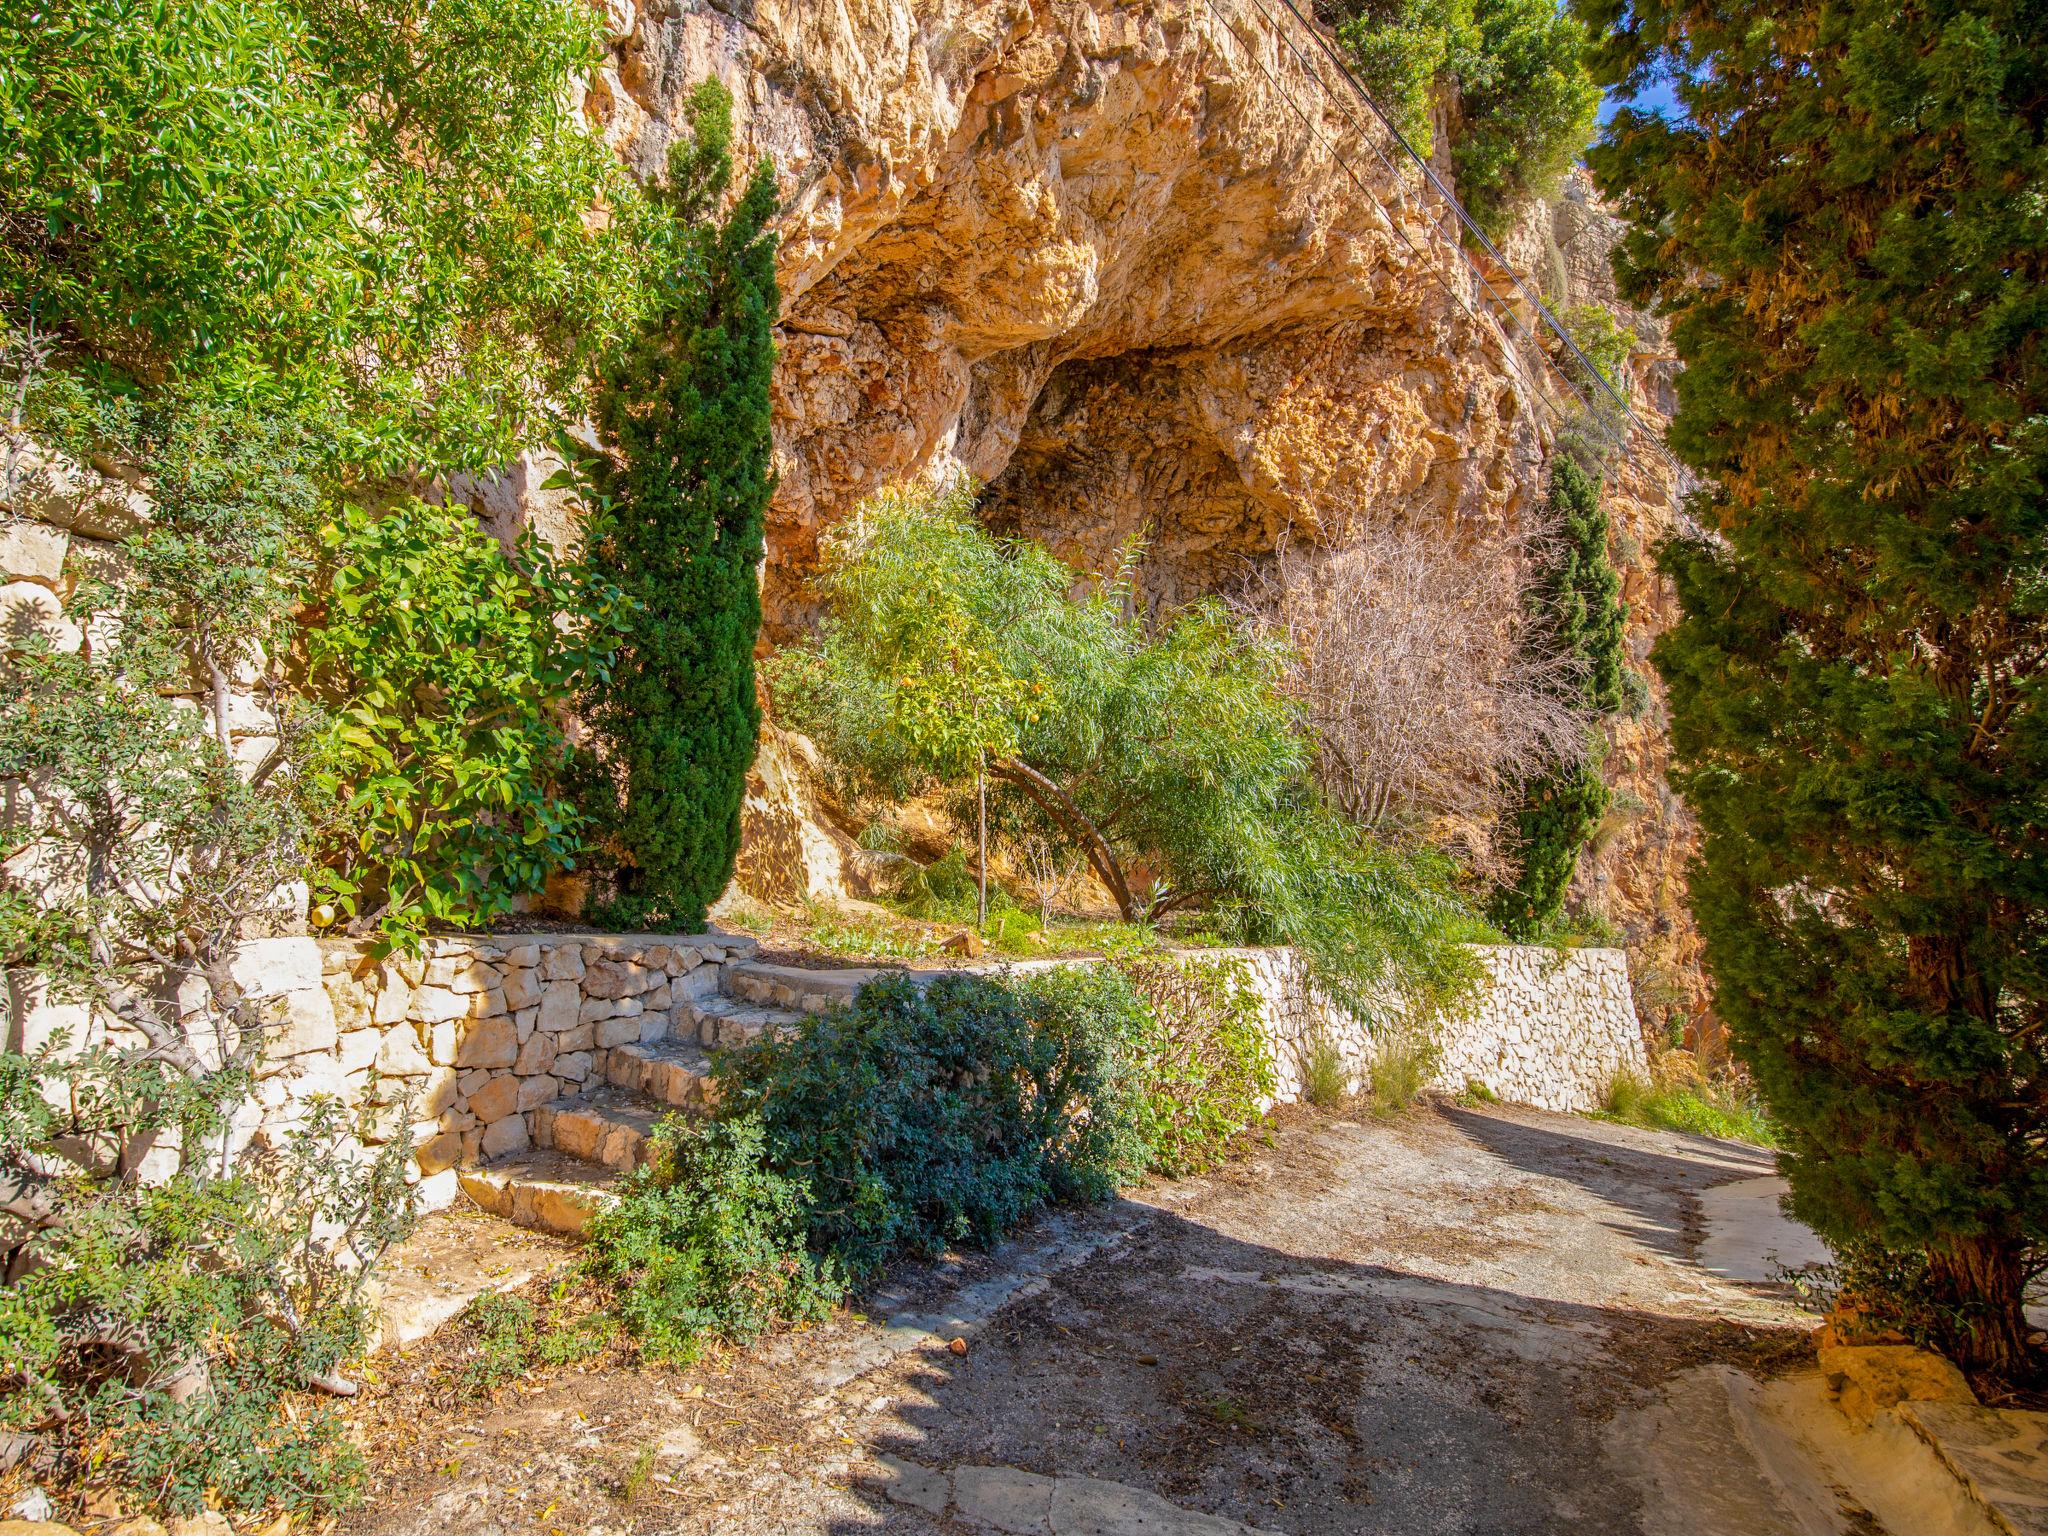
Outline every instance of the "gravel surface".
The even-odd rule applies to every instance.
[[[453,1383],[461,1362],[430,1347],[380,1382],[361,1412],[380,1491],[342,1530],[388,1536],[444,1531],[831,1533],[1021,1531],[1047,1536],[1230,1536],[1234,1533],[1616,1533],[1778,1536],[1806,1530],[1751,1458],[1726,1395],[1801,1360],[1808,1318],[1772,1283],[1721,1278],[1701,1266],[1703,1192],[1770,1173],[1768,1154],[1722,1142],[1527,1111],[1430,1103],[1397,1121],[1290,1111],[1251,1156],[1203,1178],[1157,1184],[1104,1208],[1048,1218],[999,1251],[905,1270],[859,1314],[679,1371],[636,1370],[610,1360],[553,1372],[478,1399]]]

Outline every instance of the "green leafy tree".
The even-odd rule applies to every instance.
[[[321,417],[337,458],[357,473],[498,464],[535,435],[605,347],[630,331],[643,304],[643,208],[620,163],[571,113],[565,83],[598,56],[600,18],[586,0],[55,0],[0,16],[0,306],[16,327],[33,320],[109,387],[170,373],[277,412]]]
[[[739,845],[740,809],[760,727],[752,656],[761,616],[757,571],[772,477],[769,469],[773,328],[778,312],[773,236],[765,229],[777,206],[771,170],[762,163],[728,212],[718,211],[732,178],[730,98],[716,82],[705,82],[689,101],[691,133],[672,148],[668,184],[657,193],[672,215],[672,241],[656,249],[667,274],[663,295],[634,342],[606,367],[596,416],[605,453],[595,478],[610,523],[597,555],[633,602],[632,628],[608,684],[587,694],[589,718],[600,739],[597,799],[602,823],[621,857],[616,896],[603,910],[613,921],[697,927],[730,878]]]
[[[623,596],[599,572],[563,562],[529,531],[509,556],[468,510],[411,499],[380,515],[347,506],[323,534],[334,565],[327,577],[324,617],[306,632],[313,684],[332,714],[318,787],[343,803],[342,817],[325,849],[320,885],[355,932],[376,928],[389,943],[411,942],[429,920],[474,921],[508,911],[514,896],[540,891],[550,871],[571,867],[582,849],[583,816],[558,788],[570,754],[558,708],[577,688],[603,682],[625,618]]]
[[[1596,719],[1619,712],[1624,702],[1623,635],[1626,609],[1620,598],[1620,580],[1607,555],[1609,522],[1600,500],[1600,482],[1565,448],[1552,461],[1549,502],[1558,542],[1534,593],[1545,643],[1576,659],[1579,701]],[[1605,740],[1595,734],[1584,761],[1544,775],[1525,786],[1515,817],[1516,878],[1494,895],[1490,916],[1513,936],[1526,939],[1542,932],[1559,914],[1580,853],[1606,813],[1612,798],[1599,773]]]
[[[780,654],[773,679],[778,707],[872,792],[892,798],[958,786],[985,749],[987,771],[1018,813],[1080,852],[1127,922],[1152,922],[1200,906],[1246,940],[1300,943],[1331,984],[1369,1010],[1387,1004],[1375,983],[1394,973],[1418,996],[1449,997],[1470,978],[1458,944],[1466,917],[1440,866],[1424,854],[1399,854],[1371,841],[1328,809],[1313,786],[1314,747],[1297,706],[1282,689],[1286,648],[1211,601],[1148,624],[1132,589],[1135,549],[1117,570],[1076,597],[1077,574],[1035,543],[1001,543],[974,521],[971,488],[946,493],[904,492],[873,500],[831,542],[817,584],[829,612],[816,646]]]
[[[6,514],[34,513],[34,487],[16,473],[30,436],[146,487],[149,522],[123,550],[94,550],[66,604],[77,648],[13,643],[0,661],[0,777],[10,804],[0,942],[10,977],[42,999],[87,1010],[78,1038],[1,1056],[0,1204],[10,1218],[0,1310],[0,1421],[38,1427],[147,1496],[177,1506],[329,1503],[340,1471],[285,1404],[354,1345],[353,1301],[336,1312],[301,1283],[342,1197],[390,1190],[321,1154],[342,1190],[266,1173],[249,1153],[246,1100],[271,1013],[238,986],[232,957],[243,940],[290,921],[315,851],[337,839],[331,731],[292,689],[296,610],[310,591],[322,522],[454,467],[485,468],[538,439],[600,351],[634,328],[648,298],[643,252],[664,221],[570,109],[570,76],[594,58],[600,21],[584,0],[64,0],[0,14],[0,356],[7,364]],[[432,686],[454,667],[444,635],[360,666],[376,676],[410,666]],[[252,691],[274,707],[276,731],[252,735],[233,703]]]
[[[1622,110],[1591,157],[1597,179],[1632,225],[1616,261],[1624,296],[1666,314],[1683,370],[1669,442],[1705,482],[1692,507],[1704,530],[1663,552],[1685,615],[1654,653],[1670,688],[1677,783],[1700,819],[1704,845],[1691,886],[1721,1009],[1783,1132],[1794,1212],[1843,1248],[1864,1240],[1926,1259],[1923,1277],[1946,1344],[1966,1365],[2016,1377],[2032,1374],[2023,1304],[2048,1234],[2047,894],[2041,853],[2048,768],[2048,609],[2043,606],[2048,488],[2048,131],[2048,29],[2037,6],[2002,4],[1771,6],[1584,0],[1602,78],[1626,91],[1668,78],[1682,110],[1669,117]]]
[[[1431,152],[1436,109],[1448,106],[1450,149],[1459,194],[1483,228],[1498,230],[1520,202],[1549,193],[1592,137],[1600,93],[1581,60],[1586,39],[1582,23],[1549,0],[1365,0],[1343,5],[1339,33],[1362,83],[1422,152]]]

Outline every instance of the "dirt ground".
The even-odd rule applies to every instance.
[[[341,1527],[355,1536],[516,1532],[954,1533],[989,1530],[1096,1536],[1136,1533],[1620,1533],[1763,1536],[1804,1531],[1748,1451],[1720,1384],[1771,1376],[1799,1360],[1809,1319],[1772,1282],[1725,1280],[1701,1265],[1704,1191],[1769,1173],[1768,1155],[1728,1143],[1528,1111],[1428,1103],[1400,1121],[1292,1111],[1255,1155],[1205,1177],[1156,1185],[1107,1207],[1048,1218],[997,1252],[912,1268],[831,1324],[677,1370],[636,1370],[610,1361],[555,1370],[479,1398],[458,1387],[450,1345],[430,1346],[380,1375],[363,1407],[378,1492]]]

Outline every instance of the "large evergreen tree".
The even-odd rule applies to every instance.
[[[1591,162],[1633,226],[1616,263],[1626,296],[1667,313],[1684,370],[1670,444],[1707,482],[1694,507],[1705,531],[1665,551],[1685,612],[1656,655],[1671,690],[1679,784],[1700,817],[1705,847],[1692,884],[1721,1010],[1785,1132],[1795,1211],[1831,1239],[1923,1255],[1945,1342],[1970,1367],[2026,1374],[2024,1302],[2048,1226],[2044,1029],[2048,1024],[2048,864],[2042,860],[2048,670],[2048,493],[2048,9],[2037,0],[1914,4],[1578,0],[1598,38],[1597,72],[1627,90],[1672,79],[1684,115],[1618,114]]]
[[[1600,500],[1601,482],[1563,448],[1552,462],[1549,501],[1558,544],[1536,587],[1541,641],[1577,659],[1579,702],[1595,717],[1613,714],[1622,703],[1624,605],[1620,599],[1620,582],[1607,553],[1609,522]],[[1515,817],[1516,879],[1496,893],[1489,915],[1514,937],[1531,938],[1545,928],[1560,911],[1580,853],[1605,814],[1612,799],[1599,772],[1606,742],[1596,733],[1584,761],[1555,770],[1526,785]]]
[[[771,170],[762,163],[729,211],[720,208],[732,177],[730,97],[716,82],[705,82],[690,99],[691,133],[673,147],[664,195],[674,209],[676,236],[667,295],[636,340],[606,371],[596,419],[608,459],[599,481],[609,501],[610,524],[597,553],[637,607],[628,641],[608,681],[589,702],[611,805],[600,807],[621,862],[607,919],[697,928],[730,877],[739,845],[741,803],[759,729],[752,654],[762,616],[757,578],[770,493],[770,381],[778,304],[773,236],[765,229],[777,206]]]

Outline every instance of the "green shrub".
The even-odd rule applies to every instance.
[[[575,689],[604,679],[624,616],[622,595],[598,573],[566,567],[529,531],[510,557],[463,507],[407,500],[378,515],[347,505],[324,532],[331,565],[322,620],[306,633],[314,680],[333,713],[320,787],[347,806],[337,837],[329,841],[320,886],[343,914],[381,931],[388,942],[414,939],[430,920],[474,925],[509,909],[514,897],[541,890],[550,871],[570,866],[582,847],[583,816],[555,788],[569,754],[560,714]]]
[[[601,20],[585,0],[472,0],[399,8],[367,0],[66,0],[0,15],[0,314],[63,337],[101,381],[199,379],[215,397],[331,423],[333,457],[383,474],[429,462],[480,468],[504,462],[575,388],[597,354],[630,329],[648,294],[636,248],[648,237],[649,211],[617,157],[583,125],[564,86],[595,57]],[[613,215],[601,229],[585,222],[593,205]]]
[[[1705,1078],[1693,1072],[1677,1075],[1653,1072],[1650,1077],[1624,1069],[1611,1077],[1602,1095],[1602,1112],[1609,1118],[1647,1128],[1666,1129],[1741,1141],[1770,1148],[1779,1145],[1778,1134],[1761,1102],[1752,1091],[1730,1080]]]
[[[1191,908],[1237,940],[1296,944],[1330,994],[1368,1011],[1401,994],[1426,1009],[1448,1004],[1477,982],[1477,966],[1462,944],[1474,922],[1443,859],[1379,845],[1328,807],[1313,784],[1313,743],[1298,706],[1282,691],[1285,646],[1213,601],[1149,620],[1134,598],[1135,546],[1116,571],[1076,597],[1077,574],[1035,543],[1000,541],[974,521],[971,488],[941,494],[913,489],[878,497],[834,536],[818,580],[829,614],[814,647],[780,653],[771,676],[778,708],[868,793],[889,799],[970,785],[985,770],[1000,823],[1034,830],[1084,858],[1127,922],[1153,924]]]
[[[1368,1089],[1375,1113],[1387,1118],[1406,1112],[1422,1094],[1435,1074],[1441,1054],[1432,1038],[1421,1030],[1405,1030],[1392,1033],[1379,1044],[1368,1069]]]
[[[694,1359],[709,1336],[744,1344],[778,1324],[818,1318],[834,1305],[842,1289],[837,1265],[806,1253],[807,1189],[804,1182],[774,1168],[762,1115],[742,1110],[701,1122],[671,1116],[656,1128],[653,1157],[628,1178],[618,1201],[595,1217],[587,1233],[586,1271],[611,1288],[611,1306],[645,1358],[684,1362]]]
[[[1150,1027],[1137,1063],[1136,1113],[1139,1133],[1149,1150],[1147,1167],[1171,1178],[1199,1172],[1219,1162],[1239,1136],[1261,1121],[1277,1086],[1277,1071],[1261,1025],[1261,1002],[1242,960],[1190,960],[1180,963],[1159,952],[1129,951],[1112,955],[1110,963],[1150,1016]]]
[[[811,1244],[859,1281],[898,1254],[933,1255],[957,1243],[991,1243],[1049,1200],[1098,1198],[1114,1185],[1113,1155],[1100,1134],[1077,1127],[1076,1115],[1103,1090],[1115,1091],[1093,1033],[1064,1018],[1052,1027],[1038,1028],[1023,998],[994,979],[944,974],[923,985],[900,973],[867,984],[850,1007],[805,1022],[792,1033],[720,1062],[721,1091],[736,1113],[760,1117],[770,1168],[805,1187]]]
[[[523,1294],[487,1293],[472,1300],[459,1319],[467,1327],[474,1351],[461,1371],[465,1388],[485,1394],[539,1366],[558,1366],[586,1359],[603,1350],[618,1328],[614,1318],[603,1311],[574,1319],[563,1314],[559,1286],[545,1313]]]
[[[1313,1041],[1302,1065],[1302,1093],[1305,1101],[1320,1108],[1333,1108],[1342,1103],[1351,1091],[1351,1075],[1340,1048],[1328,1039],[1320,1037]]]
[[[604,453],[594,464],[597,557],[632,599],[633,620],[624,649],[606,680],[586,693],[587,717],[603,748],[591,760],[587,788],[604,829],[622,853],[614,897],[592,914],[607,924],[696,929],[731,878],[739,845],[741,804],[760,729],[752,655],[761,619],[758,573],[772,479],[769,467],[773,330],[779,309],[770,221],[778,207],[772,170],[758,166],[729,212],[718,213],[732,176],[730,96],[709,80],[689,98],[690,133],[671,145],[668,183],[655,193],[676,233],[655,252],[663,267],[662,294],[631,343],[604,367],[595,416]]]
[[[241,1154],[219,1175],[220,1100],[156,1094],[144,1075],[95,1052],[66,1064],[0,1055],[6,1110],[0,1117],[0,1171],[69,1144],[88,1113],[94,1140],[115,1147],[108,1128],[140,1110],[142,1124],[193,1154],[164,1182],[147,1185],[99,1163],[43,1186],[44,1203],[25,1245],[7,1256],[16,1278],[0,1289],[0,1432],[43,1430],[56,1474],[111,1483],[148,1506],[186,1514],[213,1500],[232,1509],[333,1510],[353,1501],[362,1479],[362,1460],[335,1414],[303,1394],[365,1345],[370,1319],[361,1291],[374,1263],[410,1226],[411,1208],[403,1177],[411,1144],[394,1141],[366,1165],[345,1154],[354,1129],[328,1100],[274,1151]],[[66,1107],[52,1107],[33,1082],[56,1069],[79,1089]]]

